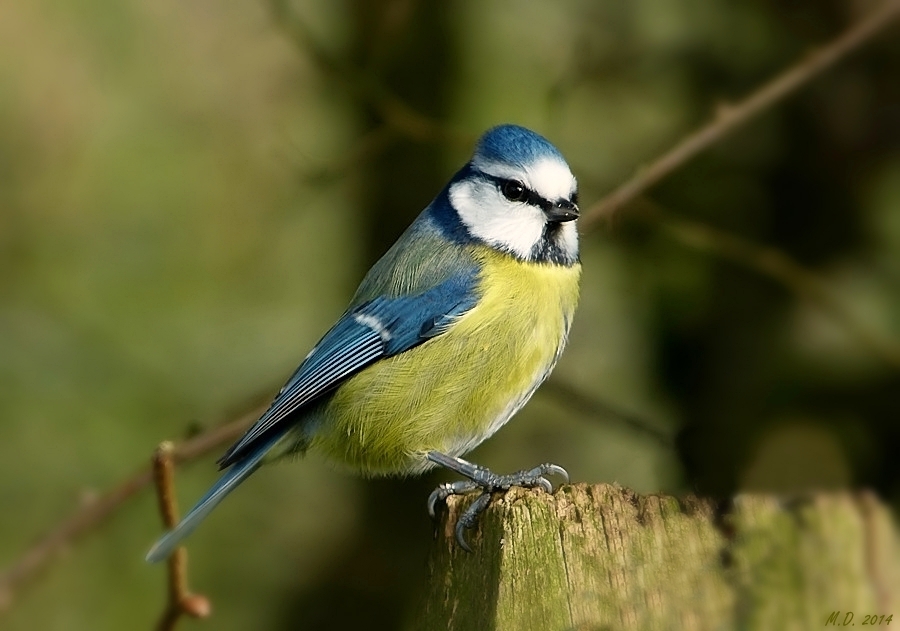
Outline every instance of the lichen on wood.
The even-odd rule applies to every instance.
[[[865,614],[900,614],[900,545],[896,527],[889,512],[872,494],[841,492],[786,498],[762,495],[740,495],[725,503],[696,497],[642,496],[616,485],[566,485],[553,494],[516,488],[495,498],[476,530],[469,534],[474,553],[466,553],[454,542],[453,523],[471,499],[451,497],[432,551],[428,592],[414,629],[486,630],[713,629],[803,629],[823,627],[834,611],[854,612],[859,623]]]

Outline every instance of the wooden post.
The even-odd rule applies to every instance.
[[[552,496],[539,491],[514,488],[503,497],[497,496],[482,518],[480,527],[469,535],[474,553],[468,554],[453,542],[453,523],[471,499],[451,498],[430,558],[430,585],[415,630],[488,631],[639,629],[696,629],[801,630],[840,626],[863,626],[865,618],[877,628],[900,627],[900,538],[889,510],[871,493],[824,492],[789,498],[745,494],[723,503],[693,497],[641,496],[615,485],[566,485]]]

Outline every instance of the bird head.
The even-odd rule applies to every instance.
[[[571,265],[578,261],[578,239],[575,221],[579,215],[576,180],[560,152],[542,136],[517,125],[502,125],[488,130],[479,140],[472,158],[449,186],[449,201],[470,237],[526,261]]]

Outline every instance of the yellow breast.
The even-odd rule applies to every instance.
[[[416,473],[429,467],[423,455],[432,449],[456,456],[469,451],[499,428],[524,404],[553,366],[564,344],[579,295],[580,265],[569,266],[526,263],[479,245],[472,252],[481,265],[479,303],[456,322],[447,332],[397,356],[376,363],[344,383],[325,407],[312,447],[322,450],[331,458],[369,474]]]

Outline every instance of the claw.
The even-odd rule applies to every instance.
[[[484,487],[470,480],[461,480],[456,482],[440,484],[430,495],[428,499],[428,511],[431,518],[434,518],[436,514],[436,507],[437,503],[446,500],[449,496],[466,494]]]
[[[467,527],[460,519],[455,526],[455,536],[456,540],[460,546],[463,550],[469,553],[473,552],[472,548],[470,547],[465,538],[465,531]]]
[[[479,516],[483,513],[490,503],[491,497],[491,491],[484,490],[476,499],[463,513],[459,518],[455,527],[455,537],[460,546],[466,551],[471,553],[472,550],[465,538],[465,530],[473,528],[476,524]]]
[[[427,460],[451,470],[469,479],[439,485],[429,496],[427,504],[429,515],[435,517],[437,504],[452,495],[460,495],[480,490],[481,494],[460,516],[455,527],[455,537],[460,546],[468,552],[472,551],[465,538],[465,531],[474,527],[477,523],[478,518],[488,506],[493,492],[509,490],[513,485],[528,488],[540,488],[549,493],[553,492],[554,486],[546,476],[551,474],[561,477],[565,483],[569,483],[569,476],[565,469],[555,464],[545,463],[533,468],[506,475],[498,475],[487,469],[459,458],[432,451],[427,453]]]
[[[562,478],[564,483],[568,484],[570,482],[570,478],[568,472],[562,467],[558,465],[550,463],[546,463],[548,464],[543,465],[544,471],[544,475],[550,474],[554,474]]]
[[[540,486],[545,492],[549,493],[553,493],[553,487],[551,482],[541,475],[536,481],[536,486]]]
[[[434,519],[436,516],[436,504],[445,500],[448,496],[449,492],[447,489],[448,484],[440,484],[429,496],[427,502],[427,507],[430,518]]]

